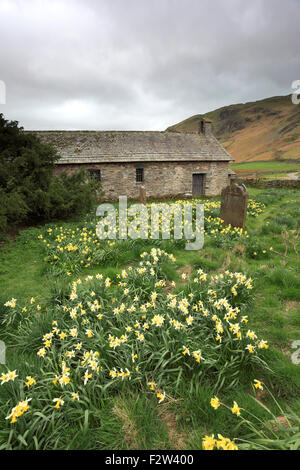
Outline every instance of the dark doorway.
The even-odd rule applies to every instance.
[[[192,193],[193,196],[197,196],[205,194],[204,193],[204,174],[193,174]]]

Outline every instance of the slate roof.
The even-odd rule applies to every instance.
[[[207,135],[195,133],[191,134],[170,132],[148,131],[24,131],[36,134],[43,142],[51,144],[57,149],[61,159],[56,163],[61,164],[88,163],[127,162],[180,161],[229,161],[233,159],[212,134]]]

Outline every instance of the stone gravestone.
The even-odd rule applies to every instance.
[[[141,185],[139,189],[139,199],[141,204],[146,205],[147,199],[146,194],[146,190],[144,185]]]
[[[220,216],[226,225],[230,225],[236,227],[245,228],[248,200],[248,194],[245,186],[243,185],[231,184],[222,190],[221,195],[221,207]]]

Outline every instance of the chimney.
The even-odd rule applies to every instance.
[[[202,118],[200,121],[199,128],[199,134],[203,134],[206,136],[208,136],[212,134],[212,122],[211,120]]]

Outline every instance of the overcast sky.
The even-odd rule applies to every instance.
[[[203,113],[230,104],[251,101],[277,95],[286,95],[292,92],[291,82],[300,78],[300,0],[50,0],[0,0],[0,79],[6,83],[6,104],[0,104],[0,111],[9,119],[17,120],[27,129],[163,130],[168,126],[196,114]]]

